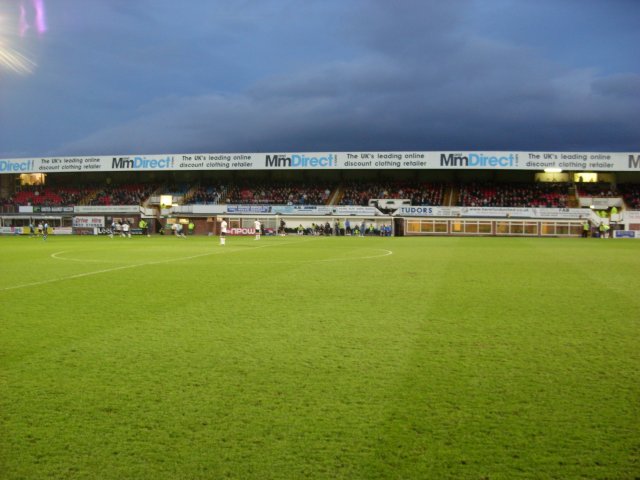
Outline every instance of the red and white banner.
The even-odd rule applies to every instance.
[[[231,228],[227,229],[227,235],[236,236],[242,236],[247,235],[247,236],[251,235],[255,235],[256,231],[255,228],[251,227],[252,228]]]
[[[100,228],[105,226],[105,218],[100,216],[77,216],[73,218],[73,227],[78,228]]]

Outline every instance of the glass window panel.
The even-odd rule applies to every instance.
[[[479,227],[478,229],[479,233],[486,234],[490,234],[492,231],[491,226],[491,222],[479,222]]]
[[[447,222],[443,221],[440,221],[435,223],[435,232],[440,233],[447,233]]]
[[[408,221],[407,222],[407,232],[412,233],[419,233],[420,231],[420,221],[410,220]]]
[[[421,229],[422,233],[432,233],[433,231],[433,221],[423,221],[421,227]]]
[[[544,235],[554,235],[555,233],[555,224],[546,222],[542,222],[541,227],[541,234]]]
[[[464,227],[465,233],[478,233],[478,226],[477,222],[464,222]]]

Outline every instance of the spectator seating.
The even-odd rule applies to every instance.
[[[471,207],[532,207],[555,208],[564,208],[568,206],[569,194],[569,183],[548,183],[538,182],[531,184],[480,184],[474,183],[461,185],[456,205]]]
[[[370,199],[410,199],[413,205],[428,205],[439,206],[443,204],[445,190],[445,186],[441,184],[422,182],[399,182],[380,183],[366,182],[352,182],[345,185],[343,189],[340,205],[347,205],[368,206]]]
[[[588,182],[584,183],[580,182],[576,184],[577,188],[578,196],[583,197],[615,197],[620,196],[615,186],[609,183],[603,182]]]
[[[227,187],[225,203],[238,204],[252,204],[307,205],[323,205],[328,202],[332,189],[327,185],[314,185],[303,183],[284,183],[260,184],[254,185],[245,183],[230,185]]]
[[[183,201],[186,204],[217,204],[221,203],[221,199],[226,199],[227,195],[227,188],[223,185],[200,185],[189,190]]]
[[[40,187],[23,187],[20,191],[15,194],[11,200],[13,204],[18,205],[47,206],[71,206],[76,204],[89,193],[89,189],[82,189],[66,187],[53,188],[49,187],[44,188]]]
[[[99,191],[88,203],[90,205],[135,205],[142,204],[151,194],[157,187],[149,184],[127,184],[118,186],[110,186]]]
[[[636,184],[621,184],[618,186],[621,194],[628,208],[634,210],[640,210],[640,185]]]

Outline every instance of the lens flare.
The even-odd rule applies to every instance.
[[[35,10],[35,18],[36,28],[39,34],[45,33],[47,29],[46,23],[46,19],[44,5],[44,0],[33,0],[33,6]]]
[[[27,32],[30,27],[27,20],[27,14],[26,9],[23,2],[20,6],[19,29],[19,33],[21,38],[25,36]]]
[[[16,10],[10,16],[6,12],[0,12],[0,72],[5,71],[21,75],[27,75],[33,73],[38,65],[25,53],[24,48],[18,48],[15,41],[24,42],[30,30],[37,32],[38,36],[42,36],[47,30],[44,0],[22,0]],[[17,14],[17,23],[15,17]]]
[[[22,75],[27,75],[33,73],[37,64],[14,49],[4,44],[4,42],[0,39],[0,68]]]

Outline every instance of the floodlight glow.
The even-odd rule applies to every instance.
[[[165,207],[169,207],[172,206],[173,202],[173,200],[172,195],[161,195],[160,198],[160,205]]]

